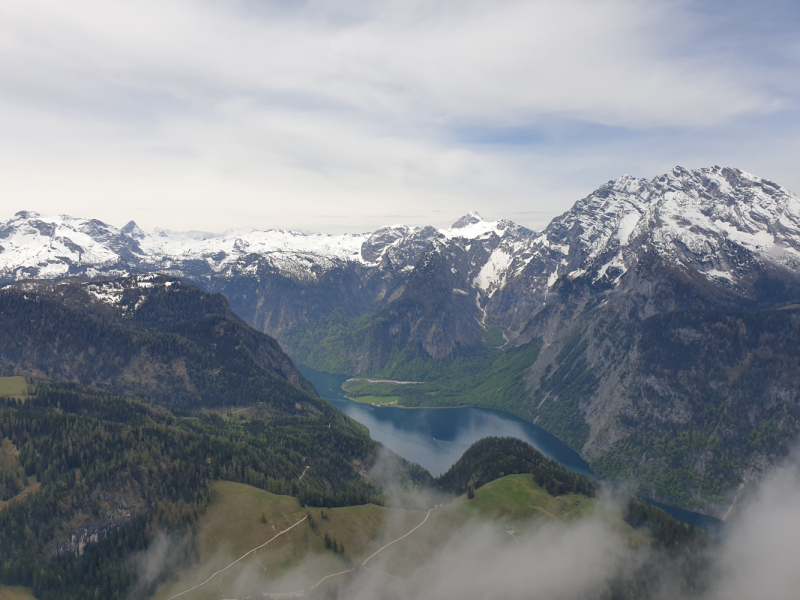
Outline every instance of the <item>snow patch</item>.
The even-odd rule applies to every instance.
[[[733,277],[729,272],[722,271],[715,269],[710,270],[704,273],[707,277],[718,279],[725,279],[731,282],[735,282]]]
[[[627,246],[636,227],[640,221],[642,216],[641,213],[635,211],[624,215],[620,221],[617,232],[617,235],[621,246]]]
[[[498,289],[502,287],[508,268],[514,259],[513,255],[507,253],[501,248],[496,248],[492,253],[487,261],[473,280],[473,285],[486,292],[491,288]]]

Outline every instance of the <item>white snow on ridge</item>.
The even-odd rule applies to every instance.
[[[194,265],[207,274],[259,276],[261,267],[274,268],[290,277],[311,282],[329,270],[353,263],[373,270],[387,264],[406,274],[432,242],[454,269],[469,271],[473,288],[488,297],[535,266],[537,285],[553,286],[560,270],[571,274],[590,272],[596,282],[612,267],[625,272],[643,249],[685,265],[699,260],[704,269],[735,264],[725,258],[732,243],[770,261],[792,268],[800,268],[800,198],[781,187],[737,170],[714,168],[689,171],[680,168],[650,181],[627,176],[605,185],[579,202],[536,237],[508,220],[486,221],[472,211],[446,229],[396,225],[361,234],[327,235],[281,230],[236,230],[219,235],[158,231],[147,235],[131,221],[121,230],[95,220],[21,213],[0,226],[0,276],[13,279],[32,277],[51,279],[77,272],[89,275],[149,271],[169,272],[179,276]],[[703,271],[706,277],[726,279],[713,271]],[[644,246],[632,247],[633,240],[645,237]]]
[[[139,242],[152,262],[158,263],[159,258],[175,262],[187,260],[205,260],[213,270],[218,272],[237,263],[240,258],[252,254],[264,257],[273,267],[302,279],[316,279],[315,270],[327,271],[334,267],[338,261],[364,263],[361,254],[361,246],[370,234],[348,234],[337,236],[318,234],[308,235],[286,230],[255,230],[248,232],[235,232],[233,236],[195,239],[173,234],[162,234],[155,236],[147,236]],[[251,264],[243,270],[255,274],[258,264]]]
[[[642,217],[641,213],[635,210],[634,210],[621,217],[617,232],[617,236],[621,245],[624,246],[628,245],[631,236]]]
[[[449,240],[458,238],[475,240],[493,234],[503,237],[508,230],[503,220],[489,222],[481,220],[479,222],[473,223],[460,227],[439,230],[440,235]]]
[[[29,277],[54,278],[67,275],[72,267],[80,267],[96,273],[107,273],[109,267],[127,262],[121,256],[123,249],[140,259],[139,267],[160,271],[180,269],[180,263],[187,261],[201,261],[207,263],[212,271],[255,274],[260,266],[254,263],[242,264],[241,260],[250,255],[258,256],[269,265],[299,279],[310,280],[342,263],[356,263],[375,268],[386,253],[401,248],[404,242],[419,234],[423,227],[398,225],[383,228],[373,233],[335,235],[302,233],[283,230],[233,230],[219,236],[194,232],[183,233],[158,230],[151,234],[144,233],[132,222],[124,226],[130,237],[117,228],[96,221],[65,216],[46,216],[22,212],[1,226],[6,232],[0,254],[0,273],[17,273],[16,279]],[[494,235],[504,238],[515,225],[506,221],[484,222],[476,212],[462,218],[463,226],[434,231],[441,240],[478,240]],[[369,260],[362,255],[362,246],[377,234]],[[116,273],[125,274],[125,270],[115,269]]]
[[[218,237],[199,240],[172,235],[160,236],[148,236],[140,242],[141,247],[150,255],[165,255],[177,260],[205,257],[223,252],[229,255],[237,255],[252,253],[265,255],[273,253],[289,253],[321,256],[346,261],[360,261],[360,247],[370,234],[347,234],[336,236],[321,234],[308,235],[292,231],[278,230],[254,230],[229,237]]]
[[[613,267],[621,270],[623,274],[627,269],[621,252],[614,256],[614,258],[603,265],[598,269],[596,277],[594,279],[595,282],[603,278],[606,274],[608,269]]]
[[[4,250],[0,255],[0,270],[12,271],[20,267],[36,267],[41,278],[54,278],[68,273],[68,263],[108,266],[117,262],[118,256],[103,243],[94,238],[86,232],[96,228],[95,223],[85,219],[78,219],[66,216],[42,216],[35,213],[26,213],[25,217],[18,216],[6,223],[7,237],[1,240]]]
[[[486,292],[491,296],[495,290],[501,288],[504,282],[506,273],[514,258],[512,254],[507,253],[503,248],[496,248],[492,253],[487,261],[473,280],[473,285]]]
[[[720,271],[716,269],[712,269],[712,270],[705,272],[704,275],[709,278],[720,279],[725,279],[731,282],[735,281],[733,277],[730,273],[724,271]]]

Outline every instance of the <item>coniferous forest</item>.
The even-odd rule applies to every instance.
[[[134,579],[124,558],[145,547],[155,529],[181,529],[191,525],[209,502],[209,485],[218,479],[241,482],[275,493],[297,496],[310,505],[327,507],[381,501],[379,488],[361,480],[350,464],[353,459],[369,463],[377,446],[359,426],[341,414],[280,417],[242,421],[216,413],[193,417],[177,417],[164,409],[143,402],[72,384],[41,383],[27,399],[0,398],[0,438],[8,438],[18,450],[18,461],[24,475],[12,485],[37,484],[37,489],[0,511],[0,582],[31,586],[39,599],[104,597],[123,598]],[[308,465],[308,476],[297,480]]]

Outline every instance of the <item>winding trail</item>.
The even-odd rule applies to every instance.
[[[302,474],[299,476],[298,481],[301,481],[305,475],[306,473],[310,468],[310,466],[306,466]]]
[[[300,520],[286,529],[280,532],[266,542],[252,549],[228,565],[216,572],[203,582],[191,588],[170,597],[168,600],[172,600],[197,589],[201,587],[213,579],[217,575],[223,572],[246,557],[267,545],[285,533],[289,531],[307,519],[309,515],[306,515]]]
[[[422,522],[407,533],[382,547],[375,552],[362,562],[359,566],[340,572],[328,575],[319,580],[316,584],[305,589],[288,592],[264,593],[264,596],[270,598],[286,598],[298,596],[317,587],[327,579],[355,571],[360,568],[382,574],[395,579],[403,579],[365,566],[365,564],[385,549],[408,536],[425,524],[434,508],[429,510]],[[419,568],[414,575],[420,570]]]
[[[421,523],[404,535],[387,544],[375,552],[371,555],[365,560],[363,562],[361,566],[365,566],[368,561],[381,552],[390,546],[400,541],[411,534],[422,526],[428,519],[431,513],[434,509],[430,509]]]

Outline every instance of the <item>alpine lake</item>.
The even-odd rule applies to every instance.
[[[394,406],[376,406],[355,402],[348,399],[342,385],[350,377],[323,373],[298,364],[299,371],[313,384],[320,396],[332,402],[346,414],[369,429],[371,437],[405,459],[423,466],[434,476],[439,476],[448,470],[472,444],[485,437],[512,437],[525,441],[548,457],[558,462],[569,470],[597,479],[587,463],[573,450],[556,437],[533,424],[509,413],[491,409],[472,407],[444,408],[406,408]],[[648,502],[664,510],[675,518],[713,533],[719,533],[723,526],[722,522],[709,516],[666,505],[644,498]]]

